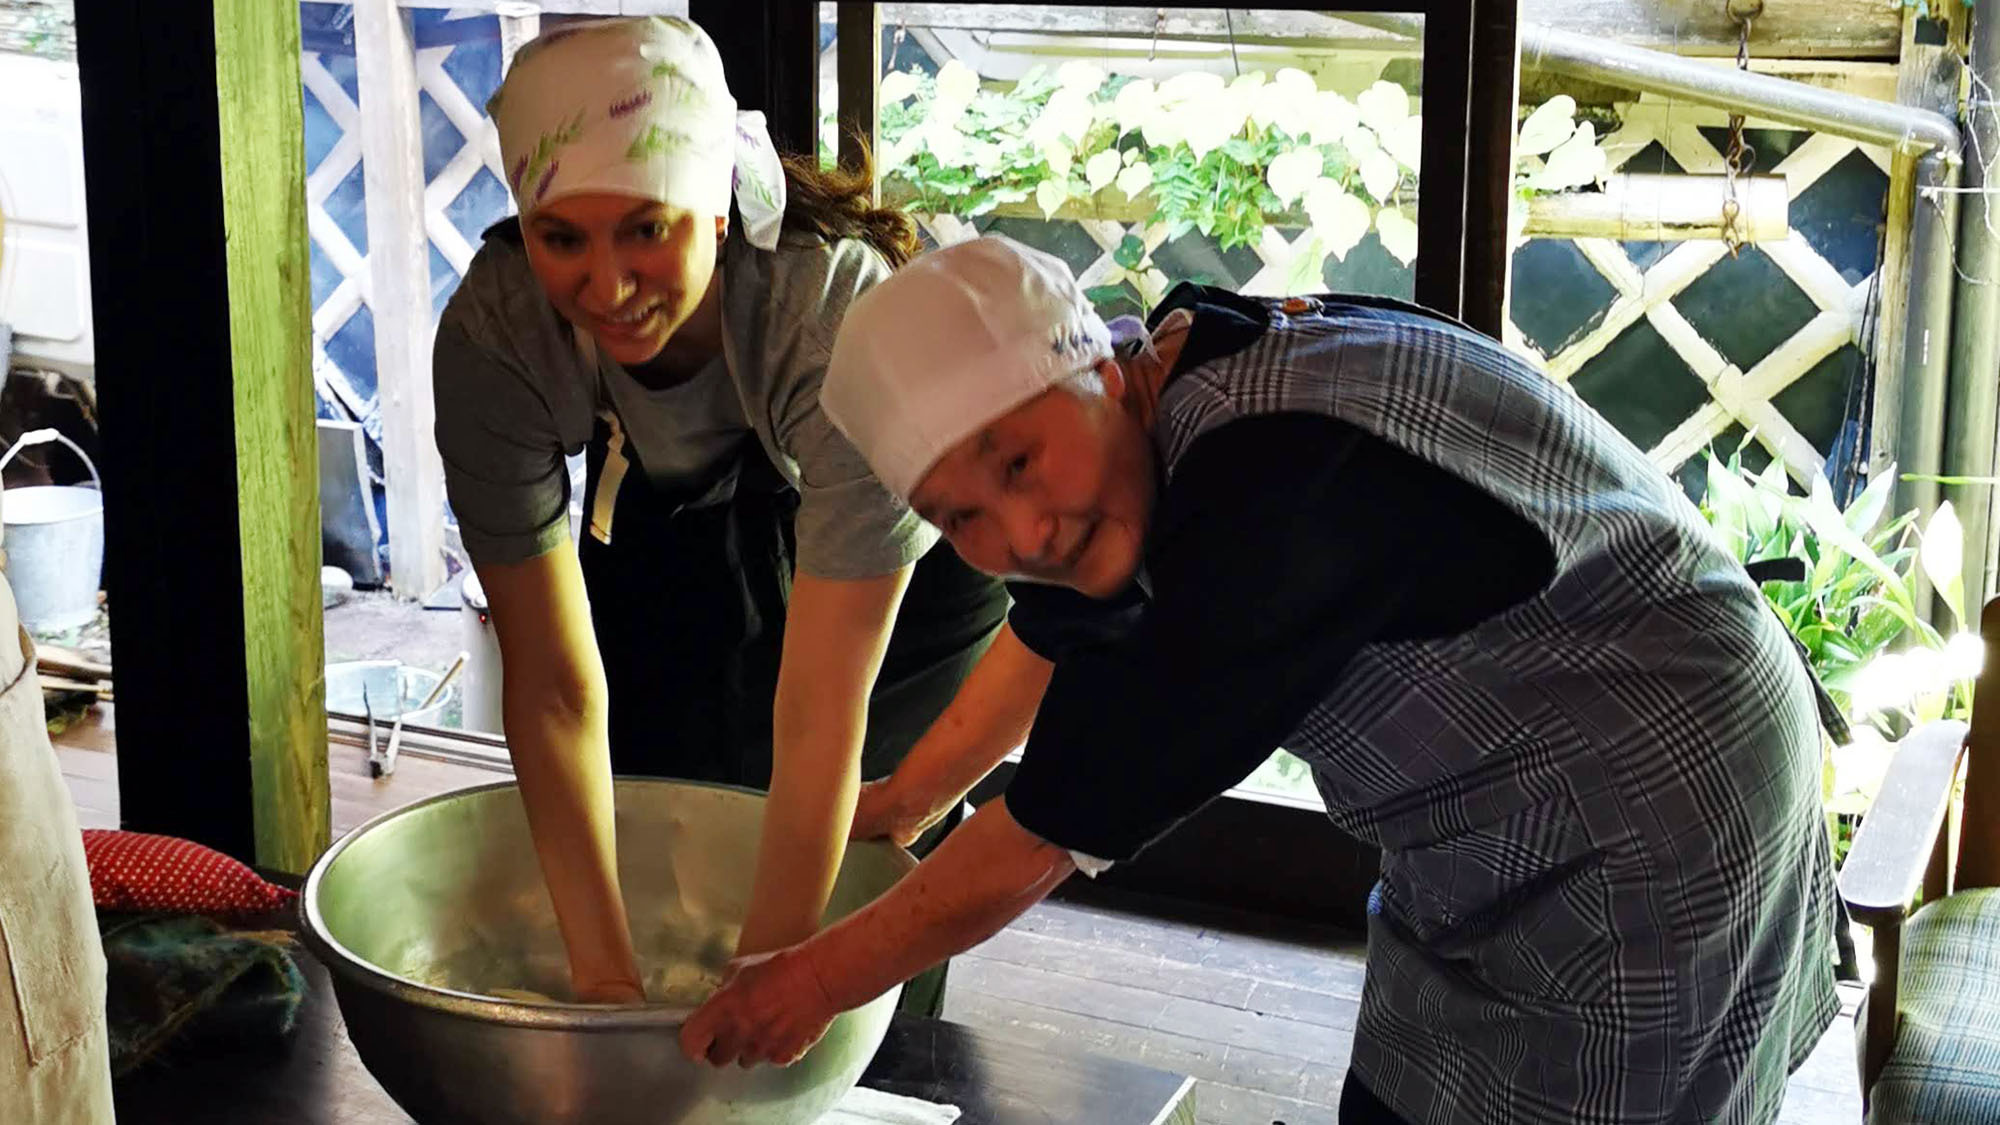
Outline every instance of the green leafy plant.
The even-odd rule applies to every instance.
[[[1379,81],[1354,100],[1318,88],[1306,73],[1288,67],[1272,78],[1256,71],[1230,81],[1206,72],[1183,73],[1157,85],[1148,79],[1111,75],[1090,63],[1070,61],[1055,71],[1037,66],[1006,90],[985,88],[968,68],[953,60],[934,77],[911,71],[886,75],[880,92],[882,161],[887,186],[905,190],[912,209],[974,217],[1004,203],[1032,200],[1050,217],[1073,200],[1146,201],[1169,239],[1197,229],[1226,248],[1256,243],[1271,217],[1300,207],[1333,252],[1344,254],[1366,234],[1381,208],[1408,205],[1420,160],[1422,123],[1401,86]],[[1391,219],[1386,234],[1394,243],[1398,220]]]
[[[1868,682],[1871,667],[1894,644],[1905,639],[1926,651],[1946,652],[1952,643],[1917,611],[1917,574],[1923,572],[1958,624],[1966,622],[1960,564],[1963,533],[1949,504],[1941,506],[1918,533],[1916,512],[1888,515],[1894,472],[1879,475],[1842,511],[1823,477],[1816,478],[1805,496],[1794,493],[1782,464],[1775,462],[1759,474],[1742,467],[1740,450],[1725,462],[1711,452],[1706,455],[1706,492],[1701,508],[1719,537],[1744,563],[1789,557],[1806,563],[1806,580],[1765,583],[1764,592],[1775,613],[1810,652],[1812,665],[1838,703],[1862,717],[1922,721],[1963,705],[1963,699],[1943,703],[1894,700]]]
[[[1225,248],[1260,245],[1271,227],[1306,228],[1283,278],[1287,292],[1319,290],[1326,257],[1344,258],[1373,230],[1385,250],[1407,264],[1415,259],[1418,230],[1412,217],[1422,148],[1422,120],[1404,87],[1380,80],[1350,100],[1297,69],[1248,73],[1231,80],[1205,72],[1182,74],[1161,82],[1109,73],[1087,61],[1032,69],[1009,88],[991,88],[955,59],[933,76],[909,69],[884,75],[879,93],[878,157],[887,196],[920,213],[973,218],[1007,205],[1033,205],[1044,217],[1117,208],[1149,216],[1145,239],[1128,238],[1094,296],[1102,303],[1136,290],[1143,308],[1157,302],[1170,282],[1150,258],[1158,244],[1196,231]],[[1516,186],[1524,194],[1566,190],[1601,178],[1606,162],[1591,124],[1575,122],[1575,101],[1562,96],[1539,108],[1523,126],[1523,165]],[[834,139],[830,116],[822,129],[822,159],[829,158]]]
[[[1725,461],[1706,453],[1705,493],[1701,508],[1719,538],[1745,563],[1791,558],[1807,564],[1805,581],[1765,583],[1764,592],[1778,618],[1806,646],[1815,670],[1843,709],[1851,703],[1848,688],[1872,657],[1908,631],[1941,647],[1937,632],[1916,614],[1913,565],[1918,550],[1908,537],[1915,513],[1885,519],[1893,475],[1885,474],[1874,481],[1842,512],[1823,479],[1817,479],[1807,497],[1793,493],[1783,463],[1775,461],[1760,474],[1743,468],[1740,450]]]
[[[1824,770],[1824,793],[1837,856],[1843,856],[1855,825],[1873,800],[1893,752],[1892,741],[1923,721],[1965,715],[1981,649],[1974,634],[1944,635],[1917,611],[1917,575],[1925,575],[1962,630],[1965,621],[1960,566],[1963,534],[1949,504],[1941,506],[1919,530],[1916,512],[1888,515],[1894,472],[1880,474],[1843,511],[1823,478],[1816,478],[1804,496],[1795,492],[1780,462],[1756,473],[1742,466],[1740,449],[1724,461],[1712,451],[1705,455],[1706,489],[1701,508],[1719,539],[1746,563],[1789,557],[1806,564],[1804,580],[1766,582],[1762,590],[1774,613],[1806,648],[1810,663],[1836,703],[1854,720],[1851,742],[1829,749]]]

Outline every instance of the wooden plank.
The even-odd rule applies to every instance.
[[[1380,852],[1337,829],[1322,810],[1276,804],[1241,795],[1226,795],[1204,807],[1130,863],[1120,863],[1093,880],[1072,879],[1062,893],[1094,896],[1120,894],[1169,899],[1181,904],[1205,903],[1321,927],[1340,926],[1351,934],[1364,928],[1367,895],[1379,876]],[[973,790],[975,804],[1003,791],[1014,772],[1013,763],[1003,763]],[[1261,857],[1256,865],[1217,863],[1216,857],[1223,852]]]
[[[1472,69],[1474,0],[1463,0],[1459,4],[1433,7],[1422,25],[1422,61],[1425,80],[1425,123],[1421,138],[1421,168],[1418,175],[1418,249],[1414,269],[1414,297],[1418,303],[1450,317],[1461,315],[1466,271],[1466,222],[1470,180],[1469,145],[1474,97],[1470,79]]]
[[[1891,470],[1899,455],[1904,353],[1909,332],[1908,311],[1910,292],[1909,253],[1915,208],[1922,205],[1915,192],[1917,158],[1901,152],[1893,154],[1885,205],[1886,218],[1881,261],[1876,273],[1872,338],[1863,342],[1870,348],[1876,374],[1869,418],[1869,457],[1866,469],[1871,480]]]
[[[1358,990],[1347,996],[1337,996],[1280,982],[1267,980],[1258,982],[1253,988],[1246,1006],[1248,1010],[1264,1016],[1280,1018],[1317,1026],[1351,1030],[1356,1026],[1360,996]]]
[[[333,798],[331,828],[334,835],[342,834],[379,814],[442,793],[507,779],[511,772],[502,765],[480,765],[434,759],[406,744],[396,773],[389,778],[371,779],[367,773],[365,748],[340,742],[327,744],[328,781]],[[107,811],[114,828],[120,803],[117,790],[118,758],[115,742],[115,706],[97,706],[52,738],[66,779],[79,806]],[[196,753],[201,745],[184,743]]]
[[[1031,967],[1075,977],[1084,977],[1237,1008],[1251,1007],[1251,994],[1262,982],[1246,976],[1140,954],[1094,946],[1009,928],[970,951],[982,960],[1020,967]]]
[[[393,0],[359,0],[353,6],[369,248],[367,256],[388,509],[391,586],[402,598],[422,598],[444,581],[443,472],[434,437],[435,416],[430,361],[432,331],[429,244],[425,228],[424,170],[419,109],[420,90],[409,20]]]
[[[1262,980],[1279,981],[1333,995],[1358,995],[1364,978],[1365,942],[1352,930],[1204,907],[1151,895],[1135,895],[1073,880],[1055,898],[1019,918],[1013,928],[1096,948],[1126,950],[1174,964],[1202,967]]]
[[[818,8],[814,5],[783,0],[688,0],[687,16],[709,33],[718,48],[734,97],[742,109],[764,111],[773,139],[780,152],[807,154],[817,151]]]
[[[1245,1047],[1275,1056],[1311,1062],[1329,1060],[1351,1036],[1352,1026],[1336,1028],[1186,998],[1166,996],[1143,989],[1068,976],[1025,966],[1001,966],[975,958],[959,958],[950,972],[953,986],[1144,1030]]]
[[[1749,69],[1752,73],[1773,75],[1816,87],[1884,101],[1895,101],[1897,70],[1894,60],[1870,61],[1752,57]],[[1537,106],[1559,94],[1568,94],[1582,107],[1627,107],[1634,101],[1633,90],[1610,83],[1585,81],[1568,75],[1539,73],[1529,65],[1533,60],[1524,59],[1521,100],[1523,106]],[[1724,124],[1728,111],[1646,94],[1639,104],[1653,106],[1671,103],[1675,119],[1690,118],[1702,124]],[[1734,58],[1717,58],[1713,65],[1734,66]],[[1752,117],[1746,123],[1755,128],[1759,119]]]
[[[946,1018],[991,1036],[1038,1049],[1084,1051],[1091,1054],[1190,1075],[1205,1087],[1216,1083],[1311,1101],[1328,1088],[1336,1091],[1350,1054],[1345,1042],[1336,1046],[1325,1060],[1302,1060],[1231,1044],[1213,1036],[1189,1036],[1141,1026],[1129,1021],[1086,1017],[1036,1003],[995,995],[969,984],[955,968],[945,996]]]
[[[863,143],[872,151],[875,145],[878,116],[878,91],[882,68],[880,45],[881,20],[877,4],[848,2],[839,4],[836,45],[838,153],[839,164],[850,169],[859,166]],[[876,168],[875,193],[879,199],[882,169]]]
[[[1268,1122],[1286,1125],[1336,1125],[1339,1114],[1335,1105],[1318,1105],[1300,1100],[1218,1083],[1203,1083],[1198,1088],[1198,1122],[1213,1122],[1217,1125],[1239,1125],[1246,1122]]]
[[[222,137],[222,170],[234,382],[245,662],[257,859],[266,868],[303,874],[329,842],[315,410],[310,348],[311,316],[301,113],[300,22],[296,9],[252,0],[216,0],[215,50]]]
[[[880,5],[886,24],[969,31],[1139,37],[1178,40],[1224,40],[1231,31],[1220,10],[1113,6],[1071,7],[982,4],[888,4]],[[1721,5],[1663,5],[1637,0],[1589,0],[1582,4],[1550,0],[1522,0],[1520,22],[1538,24],[1680,54],[1734,57],[1738,32]],[[1871,0],[1829,0],[1823,3],[1771,5],[1754,25],[1752,53],[1851,59],[1896,58],[1900,42],[1899,11]],[[1362,44],[1379,35],[1325,13],[1266,10],[1234,10],[1231,15],[1235,37],[1241,43],[1294,44],[1303,38]]]
[[[1868,925],[1898,925],[1919,886],[1947,808],[1967,728],[1962,722],[1937,722],[1920,728],[1900,742],[1880,791],[1856,836],[1840,874],[1840,890],[1856,920]]]
[[[1520,65],[1519,0],[1475,0],[1472,10],[1471,71],[1468,82],[1472,97],[1468,114],[1465,255],[1460,314],[1469,326],[1499,340],[1508,321],[1508,296],[1513,250],[1509,227],[1514,195],[1513,139],[1516,132]]]

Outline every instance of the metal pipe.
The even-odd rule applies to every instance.
[[[1523,68],[1675,97],[1694,103],[1748,114],[1790,125],[1914,153],[1941,151],[1956,161],[1960,148],[1960,130],[1950,119],[1934,111],[1825,90],[1783,78],[1752,73],[1538,25],[1522,25],[1520,33]],[[1343,21],[1418,39],[1424,26],[1420,18],[1397,14],[1342,13]]]
[[[1945,475],[1987,477],[1994,473],[1996,428],[2000,428],[2000,283],[2000,210],[1989,193],[2000,188],[1993,164],[2000,159],[2000,107],[1994,103],[1994,82],[2000,82],[2000,16],[1974,12],[1970,58],[1971,86],[1966,112],[1966,141],[1962,199],[1958,227],[1958,262],[1950,372],[1943,419],[1942,465]],[[1976,619],[1993,565],[1989,552],[1989,530],[1994,499],[1993,485],[1945,485],[1942,494],[1954,504],[1964,528],[1964,610]]]
[[[1775,76],[1757,74],[1545,27],[1523,29],[1523,64],[1531,68],[1669,95],[1698,104],[1749,114],[1816,131],[1913,152],[1942,151],[1955,159],[1960,147],[1959,127],[1943,115],[1930,110],[1831,91]]]
[[[1960,162],[1937,150],[1918,161],[1909,244],[1910,262],[1903,357],[1898,376],[1900,384],[1897,458],[1901,472],[1933,476],[1942,471],[1948,379],[1953,350],[1953,232],[1959,213]],[[1934,511],[1939,498],[1939,486],[1933,481],[1901,481],[1897,489],[1898,510]],[[1927,614],[1931,599],[1928,583],[1919,583],[1919,610]]]

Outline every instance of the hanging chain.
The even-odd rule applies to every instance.
[[[1743,137],[1744,115],[1732,112],[1728,119],[1728,139],[1724,162],[1726,196],[1722,210],[1721,235],[1732,258],[1736,257],[1747,240],[1744,236],[1741,223],[1742,208],[1739,181],[1749,176],[1756,159],[1756,150],[1745,144]],[[1738,71],[1748,72],[1749,67],[1749,40],[1753,20],[1763,11],[1763,0],[1726,0],[1726,11],[1739,27],[1737,62]]]

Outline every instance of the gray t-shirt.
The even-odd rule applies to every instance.
[[[613,412],[649,478],[667,484],[702,478],[750,432],[802,497],[795,523],[799,569],[814,576],[845,580],[887,574],[922,557],[937,535],[874,478],[861,457],[819,409],[818,395],[836,330],[851,300],[890,272],[880,254],[856,239],[832,244],[790,235],[775,252],[759,251],[739,238],[726,242],[720,269],[725,355],[688,381],[658,391],[644,387],[610,359],[578,347],[573,330],[548,302],[531,272],[524,248],[505,236],[487,239],[441,318],[434,347],[436,431],[450,499],[468,551],[476,563],[517,563],[566,543],[570,482],[564,459],[587,445],[598,413]]]

